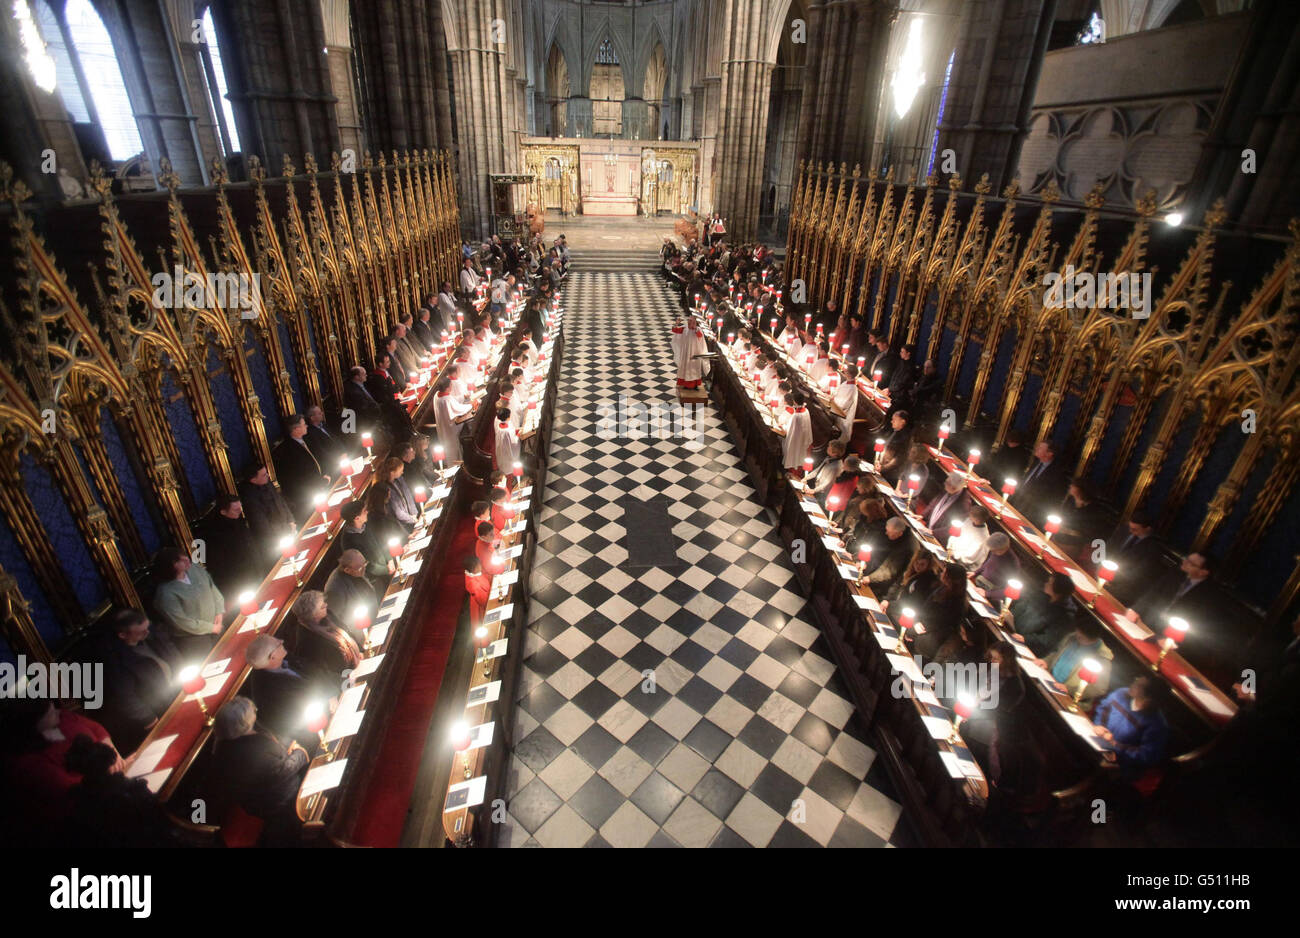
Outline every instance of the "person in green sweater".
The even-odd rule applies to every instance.
[[[222,630],[222,620],[225,609],[224,598],[203,566],[193,563],[189,555],[177,548],[164,548],[157,559],[161,582],[155,593],[154,606],[173,626],[175,643],[185,661],[195,661],[205,658],[214,646]]]

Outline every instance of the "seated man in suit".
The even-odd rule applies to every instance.
[[[1041,527],[1047,515],[1054,512],[1064,495],[1067,486],[1066,472],[1058,457],[1057,449],[1050,440],[1041,440],[1034,448],[1034,458],[1012,498],[1012,503],[1032,522]]]
[[[263,561],[264,551],[257,543],[244,517],[242,503],[238,495],[218,495],[215,511],[203,530],[206,547],[205,553],[208,571],[217,587],[227,599],[232,599],[246,589],[256,590],[270,569]]]
[[[385,544],[378,534],[369,524],[369,515],[364,501],[357,500],[344,505],[340,512],[344,525],[340,540],[343,551],[355,550],[363,554],[367,562],[366,572],[369,577],[384,578],[396,571],[396,562],[390,555]]]
[[[1055,680],[1065,685],[1068,693],[1072,698],[1081,685],[1079,672],[1083,664],[1090,659],[1101,665],[1097,679],[1087,686],[1081,697],[1081,703],[1088,704],[1103,697],[1108,689],[1113,652],[1101,639],[1102,628],[1099,622],[1090,615],[1079,615],[1074,620],[1075,630],[1063,639],[1052,654],[1046,659],[1035,659],[1038,665],[1049,670]]]
[[[1118,566],[1114,579],[1107,589],[1120,601],[1131,605],[1139,595],[1161,579],[1164,573],[1163,548],[1155,535],[1152,517],[1144,511],[1137,511],[1122,528],[1122,534],[1118,534],[1107,543],[1106,559],[1114,561]]]
[[[329,574],[323,590],[328,607],[335,611],[341,622],[350,624],[357,608],[365,608],[370,615],[374,615],[379,604],[375,589],[366,576],[367,559],[361,551],[347,548],[340,555],[337,568]]]
[[[381,424],[382,414],[380,403],[372,394],[367,385],[367,373],[362,366],[355,366],[350,369],[348,379],[344,385],[343,401],[345,409],[350,409],[355,415],[355,430],[349,443],[349,449],[356,450],[360,445],[360,433],[368,430],[372,432]]]
[[[326,473],[332,473],[344,454],[344,449],[340,438],[331,433],[326,425],[324,410],[319,405],[310,405],[305,412],[308,425],[305,441],[308,447]]]
[[[1071,481],[1065,498],[1056,513],[1062,518],[1061,528],[1055,539],[1059,547],[1089,572],[1094,570],[1092,559],[1094,541],[1104,540],[1106,522],[1102,508],[1095,502],[1091,484],[1082,477],[1075,477]]]
[[[272,560],[279,555],[278,541],[297,527],[291,510],[270,476],[266,466],[258,465],[253,471],[247,481],[240,486],[240,503],[257,548],[259,560],[269,569]]]
[[[866,569],[866,581],[873,591],[883,595],[903,574],[917,545],[915,539],[901,517],[891,517],[885,524],[886,539],[883,544],[874,545],[873,557]]]
[[[930,504],[922,516],[925,523],[942,543],[953,520],[965,520],[971,507],[971,500],[966,488],[965,481],[961,473],[955,471],[948,474],[943,483],[943,490]]]
[[[1200,669],[1209,673],[1212,678],[1227,677],[1226,669],[1235,656],[1235,651],[1219,634],[1220,605],[1211,578],[1216,563],[1215,558],[1207,553],[1193,552],[1184,557],[1178,571],[1168,573],[1134,602],[1134,609],[1148,627],[1161,637],[1171,617],[1181,617],[1191,626],[1179,649],[1180,653]]]
[[[1044,583],[1040,593],[1029,591],[1019,599],[1013,601],[1007,614],[1007,622],[1017,630],[1015,637],[1029,646],[1036,655],[1043,656],[1053,651],[1074,628],[1074,620],[1079,611],[1073,599],[1073,582],[1067,573],[1053,573]]]
[[[162,629],[152,629],[148,616],[138,609],[121,609],[111,617],[101,639],[97,658],[103,665],[103,706],[95,717],[109,732],[120,752],[131,753],[136,749],[179,693],[178,676],[182,666],[180,654]]]
[[[245,653],[245,659],[251,670],[244,689],[257,706],[259,722],[281,739],[298,739],[302,745],[314,747],[316,740],[306,729],[304,718],[306,706],[314,699],[324,700],[336,689],[322,683],[314,686],[307,678],[305,668],[289,658],[283,641],[275,636],[263,633],[256,636],[249,644]]]
[[[305,418],[300,414],[289,417],[285,423],[287,436],[274,448],[273,457],[277,477],[296,520],[301,523],[309,517],[313,509],[313,499],[316,494],[328,491],[332,480],[306,444],[307,425]]]

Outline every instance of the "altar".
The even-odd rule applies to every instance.
[[[540,211],[606,217],[634,217],[640,215],[685,214],[698,202],[698,143],[686,141],[655,141],[528,137],[521,144],[524,168],[535,176],[536,182],[529,186],[527,200]]]

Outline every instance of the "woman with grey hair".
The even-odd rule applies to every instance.
[[[297,794],[309,763],[308,753],[295,741],[286,746],[270,733],[258,727],[256,706],[249,698],[237,696],[222,707],[215,718],[213,758],[207,778],[208,798],[215,807],[217,823],[225,823],[235,809],[261,819],[264,825],[259,844],[265,846],[291,846],[297,840],[301,825],[295,810]]]
[[[318,590],[308,590],[301,594],[291,610],[297,625],[286,638],[286,645],[295,656],[324,680],[336,683],[345,671],[355,668],[362,660],[362,652],[358,645],[331,616],[324,593]]]

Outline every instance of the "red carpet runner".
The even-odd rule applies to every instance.
[[[464,572],[459,558],[473,551],[474,534],[469,520],[462,520],[461,529],[450,543],[434,604],[421,628],[421,637],[414,651],[398,703],[391,716],[378,761],[383,768],[373,776],[357,824],[355,842],[363,846],[397,847],[403,832],[408,807],[424,750],[430,721],[450,654],[460,615],[465,603]]]

